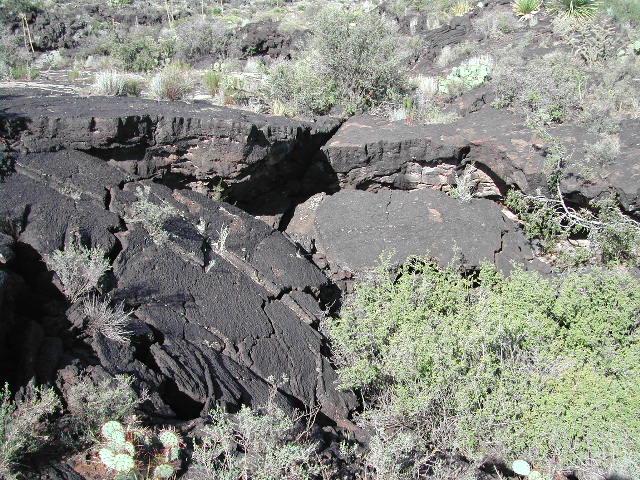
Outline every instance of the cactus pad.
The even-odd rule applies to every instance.
[[[127,472],[131,470],[135,467],[135,462],[132,456],[128,454],[118,454],[114,456],[113,465],[113,469],[119,472]]]
[[[172,430],[162,430],[158,435],[159,440],[165,448],[178,447],[181,442],[181,437],[176,431]]]
[[[110,468],[112,468],[113,462],[114,462],[115,454],[111,449],[107,448],[102,448],[99,452],[99,457],[102,462],[102,463]]]
[[[120,422],[114,421],[107,421],[102,427],[101,431],[104,437],[108,440],[115,443],[125,443],[125,431],[124,427]]]
[[[154,469],[153,476],[154,479],[167,479],[171,477],[176,472],[173,466],[169,464],[160,464]]]

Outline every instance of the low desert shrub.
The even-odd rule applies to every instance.
[[[113,56],[121,65],[126,71],[141,72],[145,72],[156,69],[166,63],[173,55],[173,44],[172,40],[154,38],[153,36],[134,33],[129,35],[119,35],[110,43],[108,48]]]
[[[348,298],[339,318],[329,322],[328,330],[333,343],[343,388],[358,388],[387,415],[395,413],[408,429],[438,450],[461,454],[474,461],[493,455],[508,461],[523,459],[549,474],[570,469],[582,476],[615,474],[634,478],[640,475],[640,420],[636,414],[640,406],[640,332],[637,319],[640,312],[640,281],[621,270],[597,269],[550,278],[517,269],[506,279],[491,265],[485,265],[476,277],[466,278],[452,268],[442,270],[425,258],[407,263],[400,271],[392,274],[384,264]]]
[[[96,439],[103,424],[109,420],[128,421],[137,407],[147,399],[146,392],[142,392],[139,397],[132,388],[133,378],[125,375],[117,375],[112,378],[108,378],[95,382],[89,378],[81,377],[69,387],[65,396],[70,414],[68,432],[70,436],[68,441],[77,445],[81,445]]]
[[[149,84],[149,93],[152,98],[159,100],[168,100],[173,101],[184,100],[193,92],[194,86],[189,74],[180,68],[179,66],[171,65],[156,73],[152,78]]]
[[[640,3],[635,0],[604,0],[603,6],[607,13],[617,20],[620,21],[628,21],[640,26]]]
[[[99,332],[107,338],[122,343],[128,343],[131,333],[127,328],[131,321],[131,313],[124,310],[124,302],[112,306],[110,299],[101,299],[96,296],[83,300],[83,311],[88,321],[87,329],[93,334]]]
[[[287,414],[270,400],[262,410],[254,410],[245,406],[233,417],[216,408],[209,413],[209,423],[203,428],[201,441],[195,444],[193,455],[193,471],[197,480],[207,480],[213,478],[233,479],[238,478],[252,478],[264,480],[279,480],[284,478],[294,480],[304,480],[312,478],[311,454],[315,451],[315,446],[292,433],[295,423]]]
[[[9,480],[14,479],[15,470],[19,467],[24,456],[41,448],[47,441],[47,427],[45,421],[47,416],[53,413],[59,408],[60,404],[58,397],[52,389],[44,388],[35,388],[25,399],[16,402],[11,400],[11,396],[8,385],[4,384],[4,389],[0,389],[0,477]]]
[[[525,230],[530,237],[541,239],[546,250],[551,253],[559,243],[575,234],[586,235],[589,242],[589,251],[592,256],[599,257],[604,263],[628,263],[634,265],[640,261],[640,224],[623,214],[617,201],[612,197],[606,197],[591,202],[591,210],[583,209],[577,211],[565,205],[563,200],[556,198],[547,198],[539,196],[529,196],[516,191],[509,191],[505,204],[518,215],[523,224]]]
[[[231,53],[239,53],[239,41],[224,23],[208,18],[197,17],[194,19],[189,18],[177,24],[175,30],[175,58],[179,60],[187,61],[196,60],[206,56],[209,59],[220,60],[224,59]]]
[[[512,7],[515,14],[519,16],[525,16],[533,14],[538,11],[539,11],[542,5],[542,0],[512,0]]]
[[[126,217],[128,222],[141,224],[147,231],[156,244],[161,244],[165,242],[169,239],[169,233],[165,230],[164,225],[170,219],[179,216],[179,212],[164,199],[157,199],[156,203],[152,199],[152,195],[150,186],[146,185],[137,187],[135,192],[137,199],[130,207]]]
[[[602,4],[599,0],[553,0],[549,7],[552,12],[560,13],[579,18],[588,18],[593,17]]]
[[[142,90],[143,84],[142,79],[128,74],[124,74],[114,70],[107,70],[96,74],[95,80],[91,88],[91,92],[96,95],[115,96],[139,96]]]
[[[489,79],[490,79],[494,64],[492,57],[485,55],[469,58],[458,66],[453,68],[449,74],[440,80],[439,91],[446,94],[457,96],[482,84]]]
[[[535,59],[525,64],[518,57],[502,57],[494,69],[492,75],[492,82],[496,95],[494,105],[500,108],[509,107],[532,116],[534,121],[544,123],[563,122],[577,115],[582,107],[586,88],[587,76],[580,62],[571,54],[560,52],[554,52],[543,57]]]
[[[71,302],[75,302],[98,287],[99,282],[103,276],[111,267],[103,249],[99,248],[88,248],[76,242],[71,242],[65,249],[56,251],[51,254],[47,263],[50,269],[54,271],[62,284],[65,294]]]
[[[402,39],[395,24],[391,20],[376,12],[357,9],[351,10],[328,6],[318,13],[317,20],[312,29],[309,45],[292,64],[281,64],[272,70],[268,81],[267,94],[271,101],[287,102],[306,110],[319,113],[326,112],[332,104],[339,104],[349,113],[365,110],[387,98],[405,86],[405,69],[403,63]]]

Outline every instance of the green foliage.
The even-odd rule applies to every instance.
[[[104,441],[100,443],[97,454],[102,463],[116,474],[116,478],[120,480],[146,480],[171,478],[176,472],[179,465],[180,452],[183,445],[182,438],[175,430],[163,430],[154,434],[151,430],[133,425],[126,428],[121,422],[110,420],[102,426],[101,430]]]
[[[268,95],[271,101],[288,102],[301,111],[324,113],[334,104],[339,104],[351,113],[365,110],[389,97],[395,91],[402,89],[405,85],[405,69],[403,63],[403,53],[400,49],[401,39],[396,26],[390,20],[374,11],[348,10],[336,7],[327,7],[318,13],[308,48],[299,54],[300,59],[291,64],[281,64],[270,72]]]
[[[19,467],[24,456],[39,449],[47,442],[46,432],[47,428],[45,421],[46,417],[56,411],[60,405],[58,398],[52,389],[42,388],[35,388],[27,398],[18,402],[12,402],[8,385],[4,384],[4,389],[0,389],[0,478],[12,479],[16,469]]]
[[[588,18],[593,17],[602,4],[599,0],[553,0],[553,1],[550,7],[551,11],[562,13],[575,17],[582,18]]]
[[[525,113],[531,113],[535,121],[544,124],[563,122],[575,115],[582,107],[587,76],[578,60],[571,55],[561,52],[554,52],[541,58],[537,58],[525,64],[519,56],[504,57],[496,67],[492,75],[496,98],[494,105],[499,108],[509,107]]]
[[[188,73],[178,65],[169,65],[154,75],[149,84],[149,91],[152,98],[159,100],[179,101],[188,97],[192,92],[194,88],[193,82]]]
[[[477,56],[469,59],[458,66],[453,68],[447,77],[440,81],[439,90],[444,93],[456,96],[480,85],[490,78],[493,65],[493,61],[491,57],[487,56]]]
[[[327,325],[337,358],[342,386],[360,388],[384,415],[394,414],[433,447],[480,459],[490,454],[506,459],[522,458],[551,473],[566,468],[603,474],[611,473],[636,478],[640,473],[640,422],[637,412],[640,407],[640,333],[637,320],[640,309],[640,281],[620,270],[595,269],[586,273],[575,273],[549,278],[516,269],[507,279],[486,264],[476,278],[465,278],[452,269],[439,270],[435,264],[425,259],[416,259],[393,276],[383,264],[368,281],[357,285],[339,317]]]
[[[512,0],[512,6],[514,13],[519,16],[523,16],[530,15],[540,10],[542,4],[542,0]]]
[[[250,478],[258,480],[279,480],[283,478],[294,480],[305,480],[311,478],[310,454],[314,451],[314,446],[302,440],[293,439],[291,432],[295,425],[290,417],[270,400],[261,413],[244,406],[234,419],[219,409],[211,411],[209,417],[210,423],[204,427],[201,441],[194,446],[193,460],[194,464],[193,470],[197,479],[207,480],[211,478],[230,480],[241,478]]]
[[[571,210],[567,211],[561,200],[529,196],[513,190],[507,194],[505,205],[518,215],[529,237],[541,239],[546,250],[553,251],[557,244],[575,234],[588,234],[590,256],[598,256],[604,263],[618,263],[637,264],[640,256],[640,225],[623,214],[617,201],[612,196],[604,197],[591,203],[592,211],[583,209],[578,212]]]
[[[547,250],[553,250],[553,247],[560,241],[565,240],[573,233],[581,233],[581,228],[573,229],[565,223],[563,223],[563,219],[558,213],[556,204],[527,196],[516,190],[510,190],[507,194],[505,201],[505,206],[515,213],[522,223],[525,231],[530,238],[535,238],[540,239]]]
[[[131,75],[125,74],[112,70],[97,72],[94,83],[91,88],[91,92],[96,95],[117,96],[140,96],[144,84],[141,78]]]
[[[118,423],[130,417],[138,405],[146,400],[146,394],[142,393],[139,397],[132,388],[133,378],[125,375],[117,375],[112,379],[106,379],[96,383],[87,378],[82,378],[68,388],[66,397],[68,409],[71,414],[68,429],[70,437],[66,440],[73,445],[82,445],[96,438],[102,429],[103,436],[124,439],[118,436],[119,427],[113,425],[111,433],[106,425],[112,425],[109,421],[114,420]]]
[[[171,218],[179,215],[178,211],[169,204],[166,200],[162,200],[158,203],[153,202],[151,198],[151,190],[150,186],[146,185],[137,187],[135,192],[138,200],[131,205],[127,217],[127,221],[134,223],[141,223],[156,243],[161,244],[165,242],[169,239],[169,234],[164,228],[164,223]]]
[[[42,8],[42,2],[31,0],[0,0],[0,21],[3,23],[14,21],[20,18],[23,14],[27,14],[31,12],[36,12]]]
[[[103,249],[99,248],[88,248],[74,241],[63,250],[57,250],[51,254],[48,263],[49,268],[56,273],[64,289],[65,294],[71,302],[74,302],[98,287],[99,282],[110,267],[109,262]]]
[[[150,36],[133,34],[128,36],[123,37],[119,36],[114,39],[110,46],[110,51],[113,56],[122,66],[126,71],[141,72],[146,72],[157,68],[167,62],[173,55],[173,44],[171,41],[154,38]]]
[[[617,20],[620,21],[629,21],[635,23],[636,25],[640,25],[640,3],[636,0],[604,0],[603,5],[607,12]]]
[[[315,67],[309,60],[302,59],[295,62],[283,62],[276,65],[269,71],[266,86],[266,96],[275,114],[287,114],[291,117],[297,113],[327,113],[339,100],[339,95],[336,84],[319,75]]]
[[[217,95],[219,91],[221,82],[223,77],[223,73],[218,70],[207,70],[204,75],[203,82],[209,93],[213,96]]]

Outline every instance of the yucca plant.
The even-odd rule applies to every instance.
[[[513,0],[512,5],[513,10],[516,15],[521,16],[529,16],[535,14],[540,9],[542,4],[542,0]]]
[[[601,6],[601,2],[598,0],[554,0],[551,9],[552,12],[563,13],[574,17],[587,18],[592,17]]]

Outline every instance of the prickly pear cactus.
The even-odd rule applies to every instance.
[[[180,436],[176,431],[167,429],[159,432],[158,439],[165,448],[171,448],[180,446],[182,440]]]
[[[156,466],[153,472],[153,479],[167,479],[172,477],[175,473],[175,469],[172,465],[168,464],[161,464]]]
[[[135,462],[133,456],[125,453],[117,453],[108,448],[102,448],[99,452],[99,457],[103,464],[109,468],[118,472],[130,472],[135,466]]]
[[[126,440],[126,436],[124,426],[120,422],[116,421],[108,421],[103,425],[101,430],[102,434],[108,441],[116,443],[124,443]]]
[[[128,472],[134,469],[135,465],[135,460],[131,455],[122,453],[123,454],[116,454],[113,461],[113,466],[112,468],[118,472]]]

